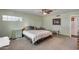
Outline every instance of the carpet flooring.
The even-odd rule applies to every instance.
[[[72,38],[74,37],[70,38],[65,36],[53,36],[55,37],[51,37],[37,45],[35,45],[31,44],[29,40],[28,39],[24,37],[22,38],[18,38],[15,40],[11,40],[10,45],[5,47],[0,48],[0,50],[76,50],[77,48],[77,38]]]

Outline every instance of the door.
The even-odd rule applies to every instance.
[[[71,36],[77,36],[78,30],[77,21],[78,17],[74,16],[72,16],[71,19]]]

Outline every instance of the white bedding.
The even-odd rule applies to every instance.
[[[10,44],[10,42],[9,37],[0,37],[0,47],[6,46]]]
[[[38,40],[42,38],[48,37],[49,36],[53,34],[49,31],[45,30],[27,30],[29,31],[24,30],[23,33],[24,35],[30,38],[31,38],[32,42],[33,43],[34,43]]]

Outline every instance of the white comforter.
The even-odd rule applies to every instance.
[[[6,46],[10,44],[10,42],[9,37],[0,37],[0,47]]]
[[[42,38],[49,37],[47,36],[51,35],[53,34],[49,31],[45,30],[27,30],[29,31],[24,30],[23,33],[24,35],[32,39],[32,43],[34,43],[38,40]]]

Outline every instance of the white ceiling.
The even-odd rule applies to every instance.
[[[9,10],[16,11],[26,13],[28,13],[36,15],[43,16],[42,14],[42,10],[41,12],[42,9],[11,9]],[[69,12],[72,12],[79,11],[79,9],[51,9],[54,11],[50,14],[61,14]]]

